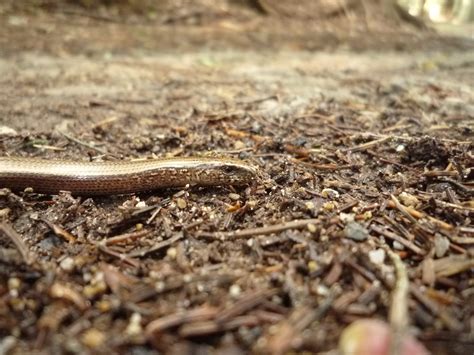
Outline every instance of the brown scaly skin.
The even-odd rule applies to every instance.
[[[69,191],[75,195],[102,195],[134,193],[170,187],[229,185],[247,185],[257,178],[258,169],[242,161],[228,158],[206,158],[196,157],[127,161],[87,162],[60,160],[45,160],[33,158],[22,158],[0,157],[0,188],[8,188],[15,191],[21,191],[27,188],[32,188],[36,193],[55,194],[62,190]]]

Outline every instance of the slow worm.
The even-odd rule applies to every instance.
[[[76,195],[98,195],[121,194],[140,192],[169,187],[200,186],[225,185],[243,185],[248,184],[256,178],[257,174],[256,168],[242,161],[228,158],[204,158],[198,157],[127,161],[86,162],[62,160],[48,160],[29,158],[0,157],[0,188],[9,188],[16,191],[32,188],[34,192],[49,194],[55,194],[62,190],[68,191]]]

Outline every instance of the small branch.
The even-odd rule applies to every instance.
[[[319,170],[333,171],[351,169],[360,168],[361,166],[360,165],[342,164],[333,163],[323,164],[307,162],[294,158],[289,159],[294,163],[299,164]]]
[[[431,170],[433,171],[428,171],[423,173],[424,176],[429,177],[450,176],[455,176],[455,177],[459,176],[459,172],[455,171],[437,170]]]
[[[178,333],[181,337],[187,338],[189,337],[206,336],[217,333],[231,330],[242,327],[254,327],[258,325],[260,321],[257,316],[251,315],[245,315],[236,317],[222,324],[214,321],[195,322],[183,325],[179,330]]]
[[[155,252],[161,249],[168,247],[184,237],[183,233],[179,231],[179,233],[172,237],[161,242],[159,242],[152,246],[152,247],[145,250],[140,250],[129,253],[127,256],[132,258],[137,257],[142,257],[150,253]]]
[[[447,223],[436,218],[414,209],[413,208],[402,205],[394,195],[391,195],[391,201],[386,205],[389,207],[396,208],[415,225],[417,223],[417,219],[426,218],[440,228],[449,231],[454,229],[454,226]]]
[[[417,224],[417,221],[413,213],[410,213],[408,209],[398,201],[398,200],[394,195],[390,195],[392,204],[391,205],[389,200],[388,206],[393,207],[397,209],[414,224]],[[422,218],[420,214],[416,214],[417,219],[418,218]]]
[[[382,228],[375,225],[373,225],[369,228],[375,232],[385,237],[398,242],[413,252],[418,255],[425,255],[425,253],[422,249],[417,246],[412,242],[388,230]]]
[[[131,266],[138,268],[140,265],[138,261],[124,254],[119,253],[109,248],[104,244],[106,243],[97,243],[97,246],[100,251],[108,255],[115,257]]]
[[[159,334],[167,330],[167,329],[179,326],[183,324],[194,322],[202,322],[207,321],[215,317],[219,309],[205,305],[191,310],[180,311],[176,313],[161,317],[156,319],[152,321],[146,326],[145,333],[146,337],[149,339],[153,338],[156,334]]]
[[[443,324],[451,331],[459,333],[464,327],[462,323],[452,316],[445,310],[441,308],[438,304],[423,294],[423,292],[419,290],[416,286],[412,285],[410,287],[410,291],[415,298],[427,309],[434,315],[440,318]]]
[[[62,238],[68,242],[69,243],[75,243],[77,238],[63,228],[45,219],[41,219],[44,223],[48,225],[48,226],[57,236]]]
[[[127,233],[106,239],[104,242],[106,246],[108,246],[121,243],[128,241],[133,241],[139,238],[149,235],[153,231],[149,230],[142,230],[140,231],[136,231],[131,233]]]
[[[385,137],[369,142],[350,148],[345,149],[342,151],[349,152],[356,152],[364,150],[386,142],[392,140],[392,137],[390,136],[385,136]]]
[[[296,220],[271,226],[262,227],[256,228],[252,228],[241,230],[226,232],[218,232],[214,233],[202,232],[198,233],[197,237],[206,237],[216,239],[238,238],[242,238],[253,237],[259,235],[266,235],[279,232],[286,230],[293,229],[299,229],[308,228],[308,225],[313,224],[320,223],[320,219],[305,219],[303,220]]]

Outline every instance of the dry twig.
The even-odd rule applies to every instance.
[[[17,248],[26,264],[31,264],[33,260],[32,259],[32,255],[31,255],[27,246],[24,242],[22,237],[8,224],[5,222],[1,222],[0,225],[0,229],[6,236],[10,238]]]
[[[132,233],[127,233],[113,237],[109,238],[104,241],[105,245],[110,246],[110,245],[119,244],[125,242],[129,242],[149,235],[153,231],[149,230],[139,230],[141,231],[130,232]]]
[[[104,244],[106,243],[97,243],[97,245],[98,249],[104,253],[119,259],[120,260],[124,262],[133,267],[139,267],[139,262],[131,257],[124,254],[119,253],[109,248]]]
[[[385,237],[398,242],[413,252],[418,255],[425,255],[426,253],[412,242],[388,230],[378,226],[374,225],[373,224],[370,228],[370,229],[379,234]]]
[[[135,251],[128,254],[128,257],[134,258],[135,257],[142,257],[150,253],[152,253],[164,248],[166,248],[171,245],[183,238],[184,236],[183,232],[178,232],[177,234],[170,238],[155,244],[152,247]]]
[[[303,220],[294,220],[292,221],[274,225],[256,228],[252,228],[241,230],[226,232],[217,232],[213,233],[203,232],[199,232],[197,236],[215,239],[219,239],[223,240],[229,238],[245,238],[252,237],[260,235],[265,235],[279,232],[291,229],[299,229],[308,228],[309,225],[313,224],[320,223],[320,219],[305,219]]]

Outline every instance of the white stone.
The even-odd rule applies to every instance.
[[[240,295],[242,291],[240,286],[236,284],[233,284],[229,289],[229,293],[232,298],[236,298]]]
[[[434,239],[435,253],[437,258],[440,258],[444,256],[449,249],[450,245],[450,243],[449,239],[438,234],[436,234]]]
[[[386,254],[384,250],[382,249],[377,249],[375,250],[371,250],[369,253],[369,258],[373,264],[383,264]]]
[[[73,270],[75,265],[74,259],[70,257],[65,257],[60,263],[60,268],[64,270],[65,271],[69,272]]]
[[[405,248],[402,244],[396,241],[394,241],[393,244],[394,249],[399,250],[404,250]]]

